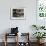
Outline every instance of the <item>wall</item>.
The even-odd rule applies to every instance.
[[[30,36],[32,36],[32,32],[33,32],[31,28],[32,23],[33,24],[36,24],[36,0],[0,0],[0,34],[2,34],[6,32],[10,32],[9,28],[18,26],[19,28],[19,32],[30,32]],[[15,8],[18,7],[24,7],[25,8],[25,12],[26,18],[25,20],[11,20],[10,17],[10,8],[13,8],[14,6]]]

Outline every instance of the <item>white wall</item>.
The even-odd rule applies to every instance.
[[[31,37],[32,36],[32,32],[33,32],[30,26],[33,24],[36,24],[36,0],[0,0],[0,34],[5,33],[3,32],[8,32],[9,30],[8,31],[9,28],[18,26],[19,27],[19,31],[22,32],[30,32]],[[26,20],[11,20],[10,17],[10,8],[14,8],[12,7],[24,7],[25,9]]]

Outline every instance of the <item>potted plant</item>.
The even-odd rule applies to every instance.
[[[40,29],[45,29],[45,26],[41,26]]]
[[[42,38],[46,38],[43,36],[46,36],[46,33],[44,32],[35,32],[33,35],[36,37],[38,42],[40,43],[40,41]]]
[[[41,26],[33,25],[31,26],[37,30],[41,29],[45,29],[45,26]]]
[[[38,27],[36,25],[32,25],[32,27],[36,29],[37,31],[38,29]]]

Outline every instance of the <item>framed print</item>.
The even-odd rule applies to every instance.
[[[13,19],[25,19],[25,9],[23,8],[11,8],[10,11],[10,16],[11,14],[10,18]]]

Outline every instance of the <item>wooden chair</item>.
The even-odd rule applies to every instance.
[[[16,41],[17,39],[16,44],[15,46],[18,46],[18,34],[19,33],[15,34],[5,33],[5,42],[4,40],[5,46],[9,45],[8,44],[7,40],[8,36],[7,38],[8,35],[9,37],[12,36],[17,36],[15,39]]]
[[[29,37],[29,33],[21,33],[22,40],[25,39],[27,40],[18,44],[21,46],[30,46]]]

